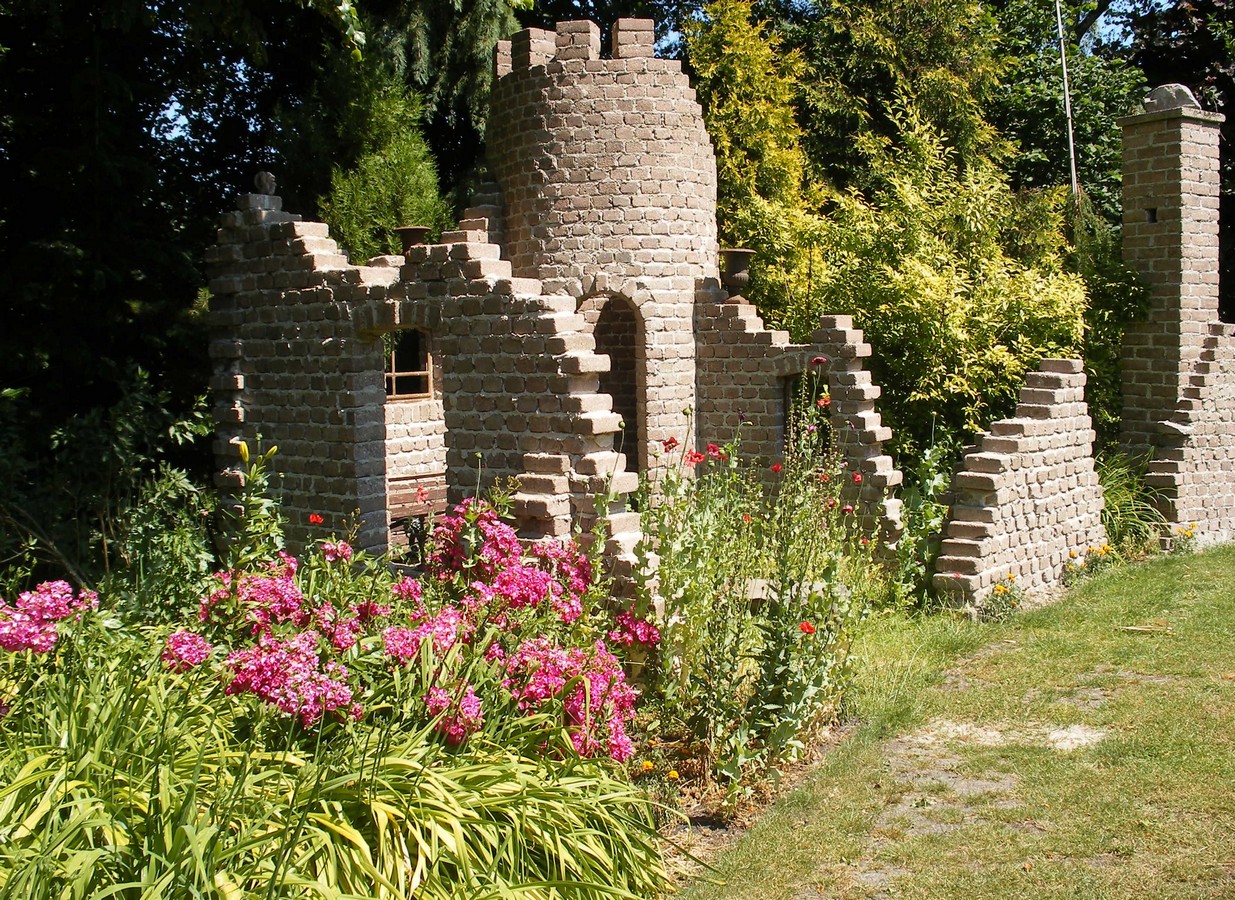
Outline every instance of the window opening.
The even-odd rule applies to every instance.
[[[431,358],[429,353],[427,336],[419,330],[409,329],[387,333],[385,344],[386,361],[385,366],[385,387],[387,398],[394,399],[426,398],[432,396]]]

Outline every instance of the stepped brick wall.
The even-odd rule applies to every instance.
[[[1219,321],[1218,211],[1220,184],[1219,131],[1223,116],[1201,110],[1187,88],[1168,84],[1147,95],[1142,113],[1122,119],[1124,141],[1124,258],[1149,284],[1151,295],[1147,319],[1127,330],[1123,359],[1124,378],[1123,445],[1132,452],[1152,454],[1146,481],[1159,492],[1161,509],[1173,526],[1196,524],[1197,541],[1205,543],[1235,538],[1235,335],[1235,329]]]
[[[952,485],[953,500],[933,581],[936,590],[960,605],[980,607],[996,585],[1011,576],[1027,592],[1036,592],[1060,582],[1072,551],[1082,556],[1088,548],[1106,541],[1100,520],[1103,500],[1092,457],[1094,434],[1084,399],[1085,374],[1080,360],[1043,360],[1040,370],[1028,376],[1015,417],[995,422],[977,441],[976,450],[966,455]]]
[[[894,542],[900,534],[900,503],[890,497],[903,478],[883,449],[883,443],[891,438],[891,430],[883,426],[874,402],[881,393],[862,363],[873,352],[848,316],[826,316],[810,345],[790,343],[788,332],[767,330],[754,307],[739,296],[716,303],[701,303],[697,308],[696,325],[699,342],[697,380],[698,426],[702,441],[724,444],[740,431],[742,453],[761,461],[770,483],[774,479],[768,466],[784,457],[790,404],[812,397],[794,397],[799,379],[816,382],[826,393],[836,449],[851,471],[863,473],[862,485],[855,492],[856,505],[872,526],[879,523],[886,540]]]

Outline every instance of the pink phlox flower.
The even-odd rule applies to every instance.
[[[609,632],[609,639],[626,647],[636,643],[647,645],[654,645],[660,642],[661,637],[658,629],[649,621],[636,617],[632,609],[625,609],[618,612],[614,618],[617,627]]]
[[[272,623],[290,623],[298,627],[305,627],[311,619],[312,614],[305,606],[304,597],[294,579],[295,568],[289,565],[279,569],[274,575],[243,575],[237,580],[235,594],[241,605],[246,619],[252,623],[254,635],[268,631]]]
[[[57,623],[71,619],[79,621],[85,611],[97,608],[99,596],[91,590],[82,590],[75,593],[66,581],[58,580],[40,583],[33,591],[22,592],[13,606],[0,599],[0,648],[12,652],[31,650],[37,653],[46,653],[53,649],[58,640]]]
[[[161,658],[164,664],[172,671],[183,672],[193,669],[206,660],[214,648],[203,636],[187,630],[179,630],[168,635]]]
[[[572,743],[581,756],[592,756],[607,753],[618,759],[629,758],[630,746],[625,727],[634,714],[634,704],[637,694],[627,683],[619,662],[599,640],[592,649],[574,648],[565,650],[553,644],[550,638],[542,636],[525,641],[509,659],[503,685],[516,697],[519,708],[526,712],[536,712],[552,699],[560,700]],[[573,687],[567,692],[566,685],[572,683]]]
[[[423,636],[420,628],[412,629],[401,626],[392,626],[385,629],[382,633],[383,644],[386,654],[391,657],[400,665],[405,665],[418,655]]]
[[[79,591],[75,596],[71,587],[66,581],[58,580],[39,584],[34,591],[21,592],[15,605],[17,609],[36,619],[46,621],[62,621],[73,617],[78,618],[88,609],[96,609],[98,604],[97,593],[87,590]]]
[[[328,563],[347,562],[351,560],[353,555],[353,549],[346,541],[340,541],[336,542],[324,542],[321,544],[323,556]]]
[[[386,653],[402,665],[418,656],[422,642],[427,639],[431,640],[435,655],[441,656],[448,652],[461,640],[465,641],[471,637],[471,629],[462,610],[448,606],[413,629],[396,625],[385,629],[382,634]]]
[[[483,725],[483,714],[481,700],[475,693],[473,688],[465,683],[465,688],[457,703],[447,691],[440,687],[432,687],[424,698],[426,707],[432,716],[439,717],[435,727],[450,745],[458,745]]]
[[[361,626],[365,626],[377,619],[385,618],[391,615],[391,607],[385,604],[381,604],[374,601],[366,600],[351,606],[351,612]]]
[[[564,589],[553,577],[551,573],[518,562],[505,568],[496,574],[492,586],[494,595],[503,599],[510,607],[518,609],[536,607],[562,593]]]
[[[324,603],[313,612],[314,625],[329,639],[332,646],[339,652],[344,652],[356,644],[361,630],[361,623],[358,615],[349,610],[349,615],[341,615],[331,603]]]
[[[53,649],[59,638],[55,623],[44,621],[18,609],[13,609],[5,603],[0,609],[0,648],[10,652],[19,652],[32,649],[35,653],[46,653]]]
[[[428,564],[440,580],[447,580],[467,567],[483,578],[490,578],[505,565],[518,560],[523,552],[515,530],[500,519],[493,507],[470,498],[455,508],[454,515],[441,517],[433,535],[433,549],[430,554]],[[479,509],[474,522],[469,522],[473,505]]]
[[[251,693],[288,715],[297,716],[306,728],[319,721],[326,712],[339,711],[353,718],[356,714],[352,690],[346,682],[348,670],[336,662],[329,662],[323,670],[319,653],[320,633],[311,630],[296,634],[284,641],[266,633],[259,635],[258,645],[231,653],[224,662],[234,675],[226,690],[229,695]]]
[[[207,622],[210,618],[215,607],[231,598],[232,573],[225,571],[215,572],[213,578],[218,580],[220,586],[201,599],[199,607],[198,617],[200,621]]]

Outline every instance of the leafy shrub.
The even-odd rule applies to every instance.
[[[896,547],[896,566],[889,583],[894,605],[923,607],[930,595],[934,563],[941,549],[942,533],[948,509],[944,499],[951,482],[949,467],[957,455],[956,449],[946,444],[936,444],[922,453],[901,494],[903,531]]]
[[[695,774],[735,783],[747,772],[795,756],[804,735],[835,713],[848,677],[848,648],[875,588],[870,539],[864,534],[850,496],[858,478],[819,451],[824,435],[807,425],[783,463],[773,464],[776,487],[765,496],[759,472],[738,462],[738,443],[682,453],[679,466],[647,490],[651,501],[643,503],[645,573],[653,553],[659,560],[654,579],[646,579],[639,590],[642,604],[660,610],[661,639],[653,679],[665,732],[688,747]],[[705,467],[695,478],[687,469]]]
[[[879,181],[869,200],[856,192],[839,195],[822,239],[822,265],[811,304],[800,308],[790,330],[808,331],[821,313],[851,313],[875,350],[870,366],[884,391],[880,409],[901,455],[910,457],[935,444],[954,441],[958,446],[993,419],[1012,413],[1024,376],[1045,356],[1072,356],[1080,346],[1086,302],[1083,280],[1063,271],[1063,193],[1014,195],[993,165],[978,160],[962,170],[939,136],[906,105],[898,118],[902,136],[897,145],[871,138],[862,143]]]
[[[375,255],[401,252],[401,243],[395,229],[407,225],[425,225],[437,234],[449,221],[449,209],[439,193],[435,163],[419,129],[420,103],[395,82],[374,98],[373,119],[368,133],[370,142],[352,170],[332,170],[330,194],[319,201],[320,213],[353,261],[362,264]]]

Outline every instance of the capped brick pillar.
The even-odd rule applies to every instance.
[[[1151,294],[1149,316],[1126,331],[1123,352],[1124,385],[1123,442],[1130,450],[1155,447],[1186,388],[1211,323],[1218,322],[1218,278],[1219,128],[1224,116],[1201,110],[1186,86],[1168,85],[1154,89],[1144,100],[1145,112],[1120,119],[1123,132],[1123,259],[1149,283]]]

